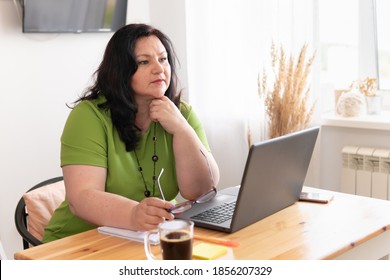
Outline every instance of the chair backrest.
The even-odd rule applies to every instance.
[[[43,231],[54,211],[65,198],[65,189],[62,176],[46,180],[32,187],[22,196],[17,205],[15,212],[15,224],[17,229],[23,240],[23,248],[26,249],[32,246],[36,246],[42,244]]]

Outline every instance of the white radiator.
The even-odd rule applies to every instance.
[[[341,185],[341,191],[347,193],[365,196],[382,199],[390,200],[390,150],[365,147],[349,146],[345,146],[342,150],[342,160],[343,164],[342,168]]]

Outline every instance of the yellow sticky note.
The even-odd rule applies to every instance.
[[[204,243],[200,243],[193,247],[193,256],[194,258],[208,260],[215,259],[227,253],[227,248],[223,246],[211,244]]]

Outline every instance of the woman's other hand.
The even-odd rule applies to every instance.
[[[150,198],[146,198],[142,200],[139,204],[132,209],[132,213],[131,217],[132,219],[131,223],[135,228],[137,230],[146,231],[156,229],[158,225],[165,220],[171,220],[175,217],[168,211],[173,207],[172,203],[153,197]]]

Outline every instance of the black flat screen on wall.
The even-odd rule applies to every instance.
[[[113,32],[126,24],[127,4],[127,0],[20,0],[23,11],[23,32],[28,33],[72,33],[95,32]]]

